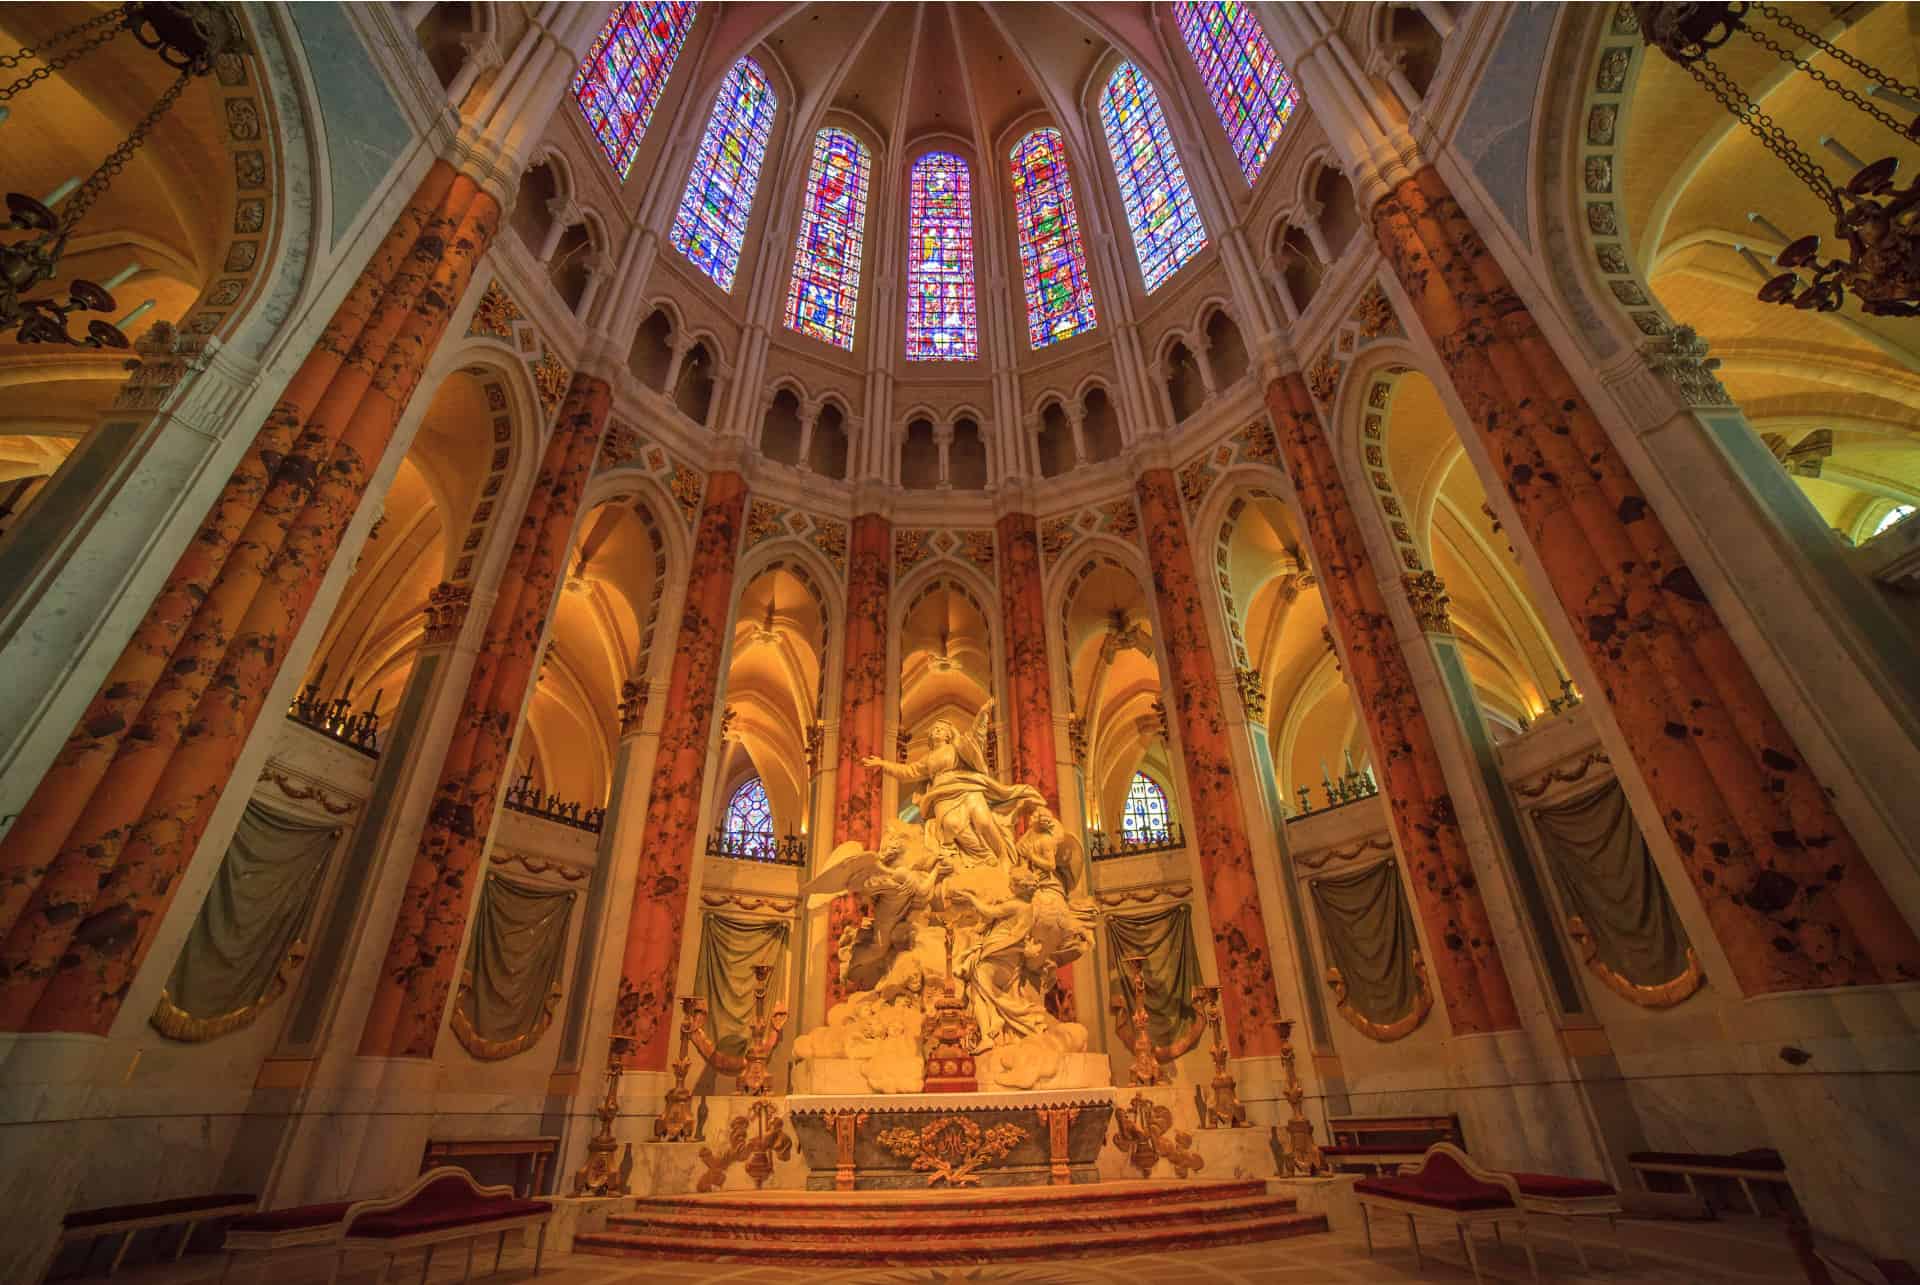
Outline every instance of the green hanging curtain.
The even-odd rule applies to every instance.
[[[151,1020],[152,1026],[171,1039],[201,1042],[247,1026],[286,989],[286,969],[303,954],[299,937],[309,920],[327,862],[343,827],[335,822],[310,820],[249,801]]]
[[[754,965],[770,966],[767,1012],[784,999],[784,977],[791,927],[788,920],[742,918],[709,911],[704,916],[694,990],[708,1005],[708,1030],[721,1052],[738,1055],[744,1052],[754,1008]]]
[[[1396,862],[1387,859],[1354,873],[1316,878],[1309,882],[1331,965],[1327,978],[1343,1017],[1372,1039],[1398,1039],[1416,1028],[1430,1009],[1431,1000],[1414,923],[1403,892]]]
[[[1191,906],[1183,901],[1155,911],[1107,915],[1105,919],[1109,951],[1108,968],[1111,991],[1121,995],[1130,1014],[1136,1006],[1136,998],[1123,960],[1131,956],[1144,956],[1147,985],[1146,1007],[1149,1017],[1149,1034],[1155,1045],[1169,1045],[1189,1030],[1196,1011],[1190,998],[1195,987],[1205,984],[1193,935]]]
[[[510,1057],[534,1045],[550,1024],[560,992],[569,919],[576,894],[573,890],[522,882],[492,871],[483,882],[466,969],[451,1019],[454,1033],[473,1056],[484,1061]]]
[[[1683,927],[1660,878],[1618,780],[1577,798],[1533,811],[1546,862],[1567,909],[1569,934],[1581,949],[1589,968],[1617,993],[1645,1006],[1662,1007],[1677,1003],[1697,990],[1703,978]]]

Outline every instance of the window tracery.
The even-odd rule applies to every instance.
[[[1127,60],[1117,67],[1103,91],[1100,104],[1102,122],[1132,235],[1146,291],[1151,293],[1207,244],[1207,237],[1154,87],[1133,63]]]
[[[1249,186],[1256,182],[1265,162],[1298,105],[1298,91],[1251,8],[1237,0],[1209,3],[1175,0],[1175,19]]]
[[[1016,217],[1031,346],[1036,349],[1096,328],[1097,318],[1066,158],[1064,139],[1056,128],[1033,129],[1016,144],[1010,156]]]
[[[970,171],[964,159],[952,153],[935,151],[919,157],[909,175],[908,284],[906,336],[907,360],[973,360],[979,355],[972,241]]]
[[[731,290],[778,99],[760,66],[752,59],[743,57],[732,68],[718,93],[670,231],[670,242],[725,292]]]
[[[1143,773],[1136,772],[1128,791],[1122,812],[1122,837],[1127,842],[1164,842],[1168,839],[1170,811],[1166,795],[1158,783]]]
[[[852,134],[828,127],[816,132],[786,302],[785,323],[789,328],[845,350],[852,350],[856,324],[870,163],[867,150]]]
[[[614,172],[624,181],[696,15],[696,0],[665,0],[661,2],[617,4],[572,79],[572,93]]]
[[[770,856],[774,848],[774,830],[770,801],[761,777],[753,776],[740,784],[729,799],[722,825],[722,832],[729,850],[738,855],[756,857]]]

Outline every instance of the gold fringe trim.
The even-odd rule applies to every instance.
[[[198,1017],[176,1006],[169,990],[164,989],[149,1020],[151,1026],[168,1039],[193,1043],[206,1042],[250,1026],[264,1010],[270,1006],[290,988],[293,976],[308,954],[306,943],[296,942],[291,946],[276,973],[261,996],[249,1004],[214,1017]]]
[[[1686,963],[1681,973],[1666,982],[1648,985],[1636,984],[1598,958],[1598,943],[1581,916],[1573,915],[1567,918],[1568,933],[1582,952],[1584,963],[1609,989],[1633,1003],[1648,1008],[1668,1008],[1679,1004],[1697,992],[1706,981],[1694,949],[1689,945],[1686,950]]]
[[[1421,1025],[1431,1010],[1434,1002],[1423,958],[1417,949],[1412,956],[1417,985],[1417,995],[1413,1008],[1405,1015],[1391,1022],[1379,1022],[1367,1017],[1352,1006],[1344,978],[1337,966],[1331,966],[1326,970],[1325,979],[1333,993],[1338,1013],[1350,1024],[1368,1038],[1381,1042],[1392,1042],[1408,1036]]]
[[[545,998],[539,1015],[531,1027],[520,1035],[504,1040],[491,1040],[480,1035],[474,1027],[465,1010],[463,1002],[472,989],[472,972],[464,971],[456,994],[450,1025],[455,1036],[475,1059],[483,1061],[498,1061],[517,1055],[536,1044],[553,1022],[555,1008],[562,995],[561,989],[557,984]]]

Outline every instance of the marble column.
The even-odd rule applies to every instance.
[[[443,161],[433,166],[330,320],[317,347],[297,371],[60,754],[0,846],[0,1030],[105,1032],[147,949],[378,462],[500,219],[499,203]]]
[[[1426,930],[1430,965],[1454,1033],[1471,1034],[1519,1028],[1521,1021],[1443,769],[1440,752],[1397,637],[1329,443],[1298,370],[1281,375],[1267,390],[1268,407],[1312,549],[1332,628],[1339,632],[1347,673],[1367,728],[1382,788],[1407,867],[1411,895]]]
[[[1278,1055],[1281,1042],[1271,1020],[1281,1015],[1251,846],[1234,777],[1226,722],[1191,549],[1174,476],[1166,467],[1148,467],[1134,483],[1156,599],[1188,789],[1190,850],[1205,889],[1225,1021],[1233,1054],[1239,1057]]]
[[[634,1038],[626,1064],[635,1070],[660,1071],[666,1068],[673,1027],[672,1011],[698,833],[713,714],[723,660],[747,488],[740,474],[728,471],[710,475],[688,575],[681,627],[677,638],[638,861],[639,867],[624,951],[614,1030]]]
[[[610,412],[611,388],[603,378],[576,372],[560,406],[511,551],[443,761],[431,808],[409,875],[359,1047],[361,1056],[431,1057],[460,962],[459,951],[478,876],[477,871],[509,769],[512,738],[536,672],[541,639],[561,580],[578,510]]]
[[[1579,641],[1742,989],[1748,994],[1905,981],[1920,977],[1920,941],[1891,899],[1602,425],[1438,172],[1428,166],[1391,189],[1373,210],[1374,232],[1485,444]]]
[[[878,844],[885,821],[881,773],[862,766],[865,756],[890,756],[883,742],[885,733],[892,526],[885,516],[869,513],[854,517],[850,527],[846,620],[832,835],[833,846],[853,840],[872,847]],[[823,946],[827,1006],[837,1003],[852,992],[839,970],[838,943],[842,931],[860,921],[859,900],[845,893],[831,902]]]

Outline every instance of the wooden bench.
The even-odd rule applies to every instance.
[[[1418,1268],[1423,1268],[1415,1218],[1426,1217],[1452,1223],[1477,1282],[1481,1279],[1472,1233],[1478,1224],[1491,1223],[1498,1241],[1500,1220],[1518,1222],[1532,1280],[1540,1280],[1534,1249],[1528,1234],[1530,1216],[1545,1214],[1566,1218],[1605,1216],[1619,1243],[1615,1217],[1622,1210],[1617,1192],[1610,1184],[1596,1180],[1482,1169],[1454,1145],[1440,1142],[1428,1150],[1413,1173],[1361,1179],[1354,1188],[1361,1209],[1367,1252],[1372,1253],[1370,1208],[1399,1213],[1406,1217]],[[1583,1241],[1573,1238],[1583,1271],[1589,1266]],[[1630,1257],[1622,1243],[1622,1256]]]
[[[1687,1192],[1702,1201],[1710,1213],[1714,1211],[1711,1201],[1696,1189],[1695,1179],[1702,1177],[1736,1180],[1755,1216],[1762,1214],[1750,1183],[1760,1182],[1791,1187],[1783,1159],[1776,1150],[1762,1148],[1729,1155],[1694,1153],[1638,1152],[1630,1154],[1629,1163],[1639,1175],[1643,1186],[1649,1191],[1655,1190],[1647,1178],[1652,1173],[1676,1175],[1683,1180]]]
[[[108,1276],[118,1272],[136,1232],[153,1228],[185,1224],[172,1258],[180,1259],[200,1222],[247,1213],[257,1207],[259,1198],[255,1194],[220,1193],[70,1212],[64,1218],[59,1243],[63,1245],[92,1240],[104,1235],[121,1234],[121,1241],[108,1270]]]
[[[1376,1175],[1420,1162],[1430,1145],[1445,1142],[1464,1148],[1464,1140],[1457,1115],[1428,1115],[1424,1116],[1335,1116],[1329,1118],[1330,1145],[1322,1148],[1323,1156],[1336,1171],[1370,1172]]]
[[[516,1157],[515,1189],[519,1197],[530,1198],[543,1194],[547,1169],[556,1154],[559,1141],[557,1135],[512,1138],[431,1139],[425,1147],[420,1172],[451,1164],[457,1165],[464,1159],[491,1157]]]

